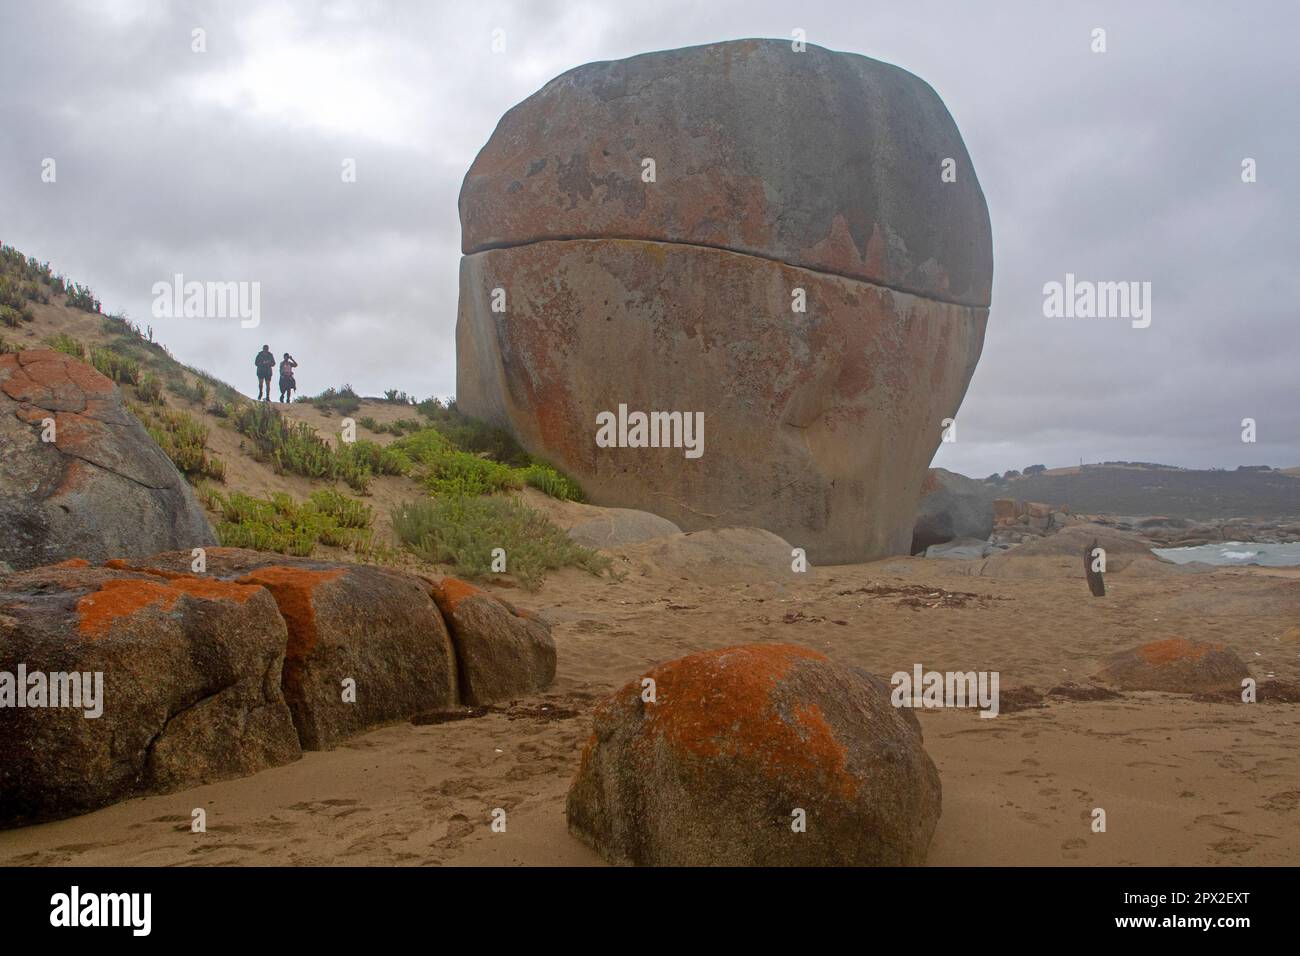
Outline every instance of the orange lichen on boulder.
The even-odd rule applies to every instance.
[[[656,736],[668,742],[675,750],[708,759],[726,755],[758,762],[774,775],[815,774],[830,778],[822,781],[849,799],[858,791],[858,781],[846,771],[846,749],[835,737],[819,705],[812,703],[793,706],[786,712],[772,694],[793,665],[800,660],[827,660],[814,650],[791,645],[744,645],[692,656],[667,663],[649,673],[656,686],[656,704],[645,709],[648,734],[641,738],[642,746],[652,746]],[[640,679],[626,686],[623,693],[641,694]]]
[[[502,605],[512,616],[526,620],[536,620],[535,614],[460,579],[447,577],[437,581],[425,576],[420,576],[430,587],[431,594],[440,611],[446,618],[456,614],[462,602],[471,598],[482,598]]]
[[[472,597],[487,596],[485,592],[463,580],[451,577],[445,577],[439,582],[434,582],[430,579],[425,579],[430,584],[433,597],[441,612],[446,616],[453,615],[461,602]]]
[[[1183,638],[1170,638],[1165,640],[1150,643],[1138,648],[1138,652],[1146,663],[1154,665],[1168,664],[1177,661],[1199,661],[1212,651],[1224,650],[1222,644],[1194,643]]]
[[[570,831],[614,862],[647,865],[916,865],[922,863],[942,807],[938,771],[924,750],[919,728],[890,703],[889,684],[865,671],[837,663],[810,649],[789,645],[744,645],[693,655],[661,665],[628,684],[596,708],[592,731],[565,805]],[[789,818],[797,807],[811,824],[805,831],[792,829]]]
[[[162,611],[170,610],[181,597],[186,596],[207,600],[232,601],[242,605],[258,592],[257,588],[197,577],[179,577],[164,583],[140,579],[113,580],[105,582],[94,592],[84,596],[78,601],[76,609],[79,633],[92,639],[105,636],[117,620],[129,617],[146,608],[157,606]]]
[[[288,633],[283,680],[284,690],[298,689],[305,662],[316,642],[317,633],[312,596],[320,584],[337,579],[345,573],[345,569],[315,570],[286,566],[270,566],[257,569],[236,581],[241,585],[255,585],[267,588],[273,596],[286,623]]]
[[[108,569],[134,572],[162,578],[169,580],[189,578],[193,575],[161,568],[133,564],[125,559],[115,558],[105,562],[103,566]]]
[[[72,558],[55,564],[51,567],[60,568],[68,568],[73,569],[90,567],[90,562],[81,558]]]
[[[88,397],[104,398],[112,395],[113,383],[90,365],[51,350],[32,350],[8,356],[0,367],[8,370],[9,374],[0,386],[3,393],[18,402],[23,402],[49,409],[57,405],[62,410],[84,408]]]
[[[1168,638],[1111,654],[1092,677],[1101,684],[1122,690],[1141,691],[1161,691],[1173,693],[1210,693],[1238,689],[1242,680],[1250,675],[1247,665],[1230,647],[1221,643],[1196,642],[1181,638]]]

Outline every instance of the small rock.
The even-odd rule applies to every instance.
[[[1160,691],[1185,694],[1199,694],[1240,688],[1241,680],[1249,676],[1247,666],[1237,654],[1225,645],[1191,641],[1181,638],[1170,638],[1113,654],[1094,676],[1098,682],[1125,691]]]

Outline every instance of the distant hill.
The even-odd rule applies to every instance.
[[[1204,520],[1234,517],[1280,518],[1300,515],[1300,468],[1281,471],[1215,471],[1115,464],[1066,468],[985,485],[991,496],[1066,505],[1074,512],[1125,515],[1158,515]]]

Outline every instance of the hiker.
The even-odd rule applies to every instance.
[[[285,403],[292,400],[292,394],[296,389],[296,382],[293,371],[298,364],[287,351],[279,366],[279,378],[280,402]]]
[[[273,354],[270,350],[268,345],[264,344],[261,351],[257,355],[255,360],[258,382],[258,400],[264,400],[269,402],[271,391],[271,382],[275,361]]]

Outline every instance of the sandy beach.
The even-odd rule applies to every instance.
[[[909,558],[812,570],[785,582],[726,584],[623,557],[624,580],[613,582],[570,569],[550,577],[540,592],[501,591],[551,620],[559,652],[558,680],[546,693],[513,702],[481,717],[437,724],[394,723],[277,769],[172,794],[136,799],[76,818],[0,833],[1,865],[603,865],[602,859],[567,832],[563,804],[598,699],[655,664],[695,651],[751,642],[795,642],[882,674],[913,668],[1000,671],[1004,712],[983,720],[973,711],[920,711],[926,748],[939,768],[944,809],[928,858],[929,865],[1283,865],[1300,861],[1300,704],[1209,702],[1174,694],[1132,693],[1108,700],[1073,700],[1048,693],[1060,685],[1085,682],[1106,654],[1171,635],[1226,643],[1248,662],[1255,679],[1300,680],[1300,593],[1292,576],[1242,569],[1174,573],[1155,563],[1110,576],[1107,598],[1090,600],[1081,577],[973,578],[968,563]],[[1045,696],[1039,706],[1014,709],[1028,687]],[[191,811],[206,810],[207,833],[190,832]],[[1092,811],[1106,810],[1107,832],[1092,833]],[[489,826],[496,807],[508,814],[504,834]]]

